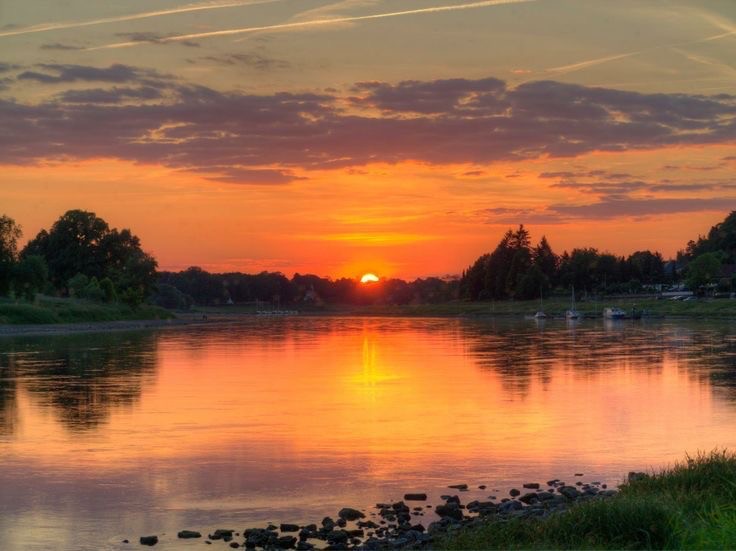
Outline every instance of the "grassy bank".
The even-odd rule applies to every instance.
[[[468,302],[458,301],[436,304],[403,305],[399,306],[383,305],[362,306],[342,305],[327,305],[323,307],[314,307],[299,305],[285,308],[299,310],[301,314],[401,316],[451,317],[456,316],[532,316],[540,307],[539,300],[525,301],[509,301],[491,302]],[[658,300],[650,298],[628,298],[624,299],[602,299],[598,301],[582,301],[577,303],[576,308],[587,317],[601,317],[604,307],[617,306],[630,313],[633,307],[645,310],[647,314],[656,317],[665,316],[699,318],[736,318],[736,300],[726,299],[702,299],[687,301]],[[547,315],[563,317],[570,304],[568,297],[553,297],[544,301],[542,306]],[[222,306],[218,307],[196,308],[197,311],[208,314],[255,314],[256,310],[255,306]]]
[[[171,313],[164,309],[148,305],[142,305],[134,309],[124,304],[103,304],[80,300],[45,297],[39,297],[34,303],[4,300],[0,302],[0,324],[47,324],[138,320],[168,319],[173,317]]]
[[[617,496],[604,500],[581,503],[564,512],[540,520],[524,519],[490,520],[477,527],[463,529],[437,542],[436,548],[449,550],[488,549],[736,549],[736,455],[725,452],[714,452],[682,463],[647,478],[624,485]]]

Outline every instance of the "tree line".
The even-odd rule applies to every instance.
[[[33,300],[37,293],[105,302],[121,302],[135,306],[146,300],[167,308],[187,308],[192,305],[219,305],[233,303],[252,303],[275,306],[301,304],[388,304],[439,303],[457,299],[472,300],[532,299],[555,292],[567,293],[572,286],[580,293],[611,294],[642,292],[682,280],[695,292],[736,291],[736,211],[678,252],[677,259],[665,262],[660,252],[638,251],[624,257],[590,248],[578,248],[557,255],[545,236],[534,246],[528,231],[523,225],[506,232],[494,250],[482,255],[457,278],[382,279],[379,284],[363,284],[351,278],[330,279],[310,274],[295,274],[290,278],[279,272],[243,273],[210,273],[195,266],[179,272],[157,272],[157,261],[142,249],[139,238],[128,229],[117,230],[91,212],[73,209],[63,215],[47,230],[42,230],[21,249],[17,246],[23,231],[11,217],[0,215],[0,295]]]
[[[38,293],[60,296],[69,296],[103,302],[122,302],[134,307],[150,297],[156,287],[157,277],[157,261],[142,250],[139,238],[127,229],[120,230],[113,228],[93,213],[81,210],[70,210],[63,215],[47,230],[42,230],[19,251],[18,242],[23,234],[20,226],[11,218],[5,215],[0,217],[0,296],[23,297],[31,301]]]

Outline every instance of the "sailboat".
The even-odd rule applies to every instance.
[[[566,311],[566,319],[571,320],[576,320],[582,318],[582,314],[576,310],[575,305],[575,300],[574,285],[572,289],[571,308]]]
[[[547,316],[543,310],[543,296],[542,289],[540,286],[540,307],[539,311],[536,312],[533,317],[537,320],[542,320],[547,318]]]

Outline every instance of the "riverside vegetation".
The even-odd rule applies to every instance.
[[[650,294],[669,285],[685,285],[700,296],[723,295],[736,291],[736,212],[731,213],[704,236],[688,243],[675,259],[665,263],[658,252],[638,251],[622,258],[593,248],[577,248],[558,256],[544,237],[532,248],[529,232],[522,226],[506,233],[493,252],[483,255],[458,277],[430,277],[407,281],[391,277],[367,286],[352,278],[331,279],[309,274],[294,274],[291,280],[279,272],[211,274],[195,266],[180,272],[157,272],[157,260],[142,249],[139,238],[128,229],[117,230],[91,212],[73,209],[60,217],[49,230],[42,230],[19,251],[20,227],[9,216],[0,216],[0,295],[10,301],[0,305],[0,323],[47,323],[157,317],[162,313],[143,305],[151,304],[172,310],[186,310],[193,306],[209,308],[232,304],[268,310],[281,307],[327,313],[341,313],[359,307],[365,310],[352,313],[427,315],[526,314],[536,309],[524,302],[532,299],[568,296],[572,286],[580,298],[591,297],[607,301],[614,295]],[[655,314],[706,315],[733,315],[736,310],[730,303],[703,304],[696,305],[651,303],[636,305]],[[580,311],[589,316],[596,314],[597,302],[581,302]],[[65,305],[53,302],[43,296],[75,300]],[[550,311],[565,311],[561,304]]]

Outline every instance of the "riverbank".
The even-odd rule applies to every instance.
[[[162,308],[146,304],[142,304],[136,308],[120,303],[99,303],[76,299],[39,296],[33,303],[22,301],[0,300],[0,326],[4,327],[16,325],[42,325],[109,322],[152,320],[167,320],[175,318],[172,313]]]
[[[290,306],[289,310],[298,310],[300,315],[427,317],[463,317],[476,318],[517,316],[518,317],[533,316],[540,308],[539,300],[521,301],[509,301],[495,301],[473,302],[457,301],[433,304],[399,305],[327,305],[319,307],[306,305]],[[678,300],[632,297],[622,298],[580,301],[576,304],[576,308],[584,317],[593,319],[602,317],[604,308],[614,306],[620,308],[630,315],[633,310],[644,313],[644,317],[709,318],[717,318],[721,319],[736,318],[736,300],[728,299],[716,299]],[[255,314],[264,307],[233,305],[235,306],[197,307],[194,311],[207,315],[232,315]],[[541,307],[550,318],[564,318],[566,310],[570,307],[569,298],[554,297],[543,301]]]
[[[408,493],[402,501],[378,504],[369,511],[344,507],[333,517],[325,517],[321,522],[301,526],[285,523],[240,531],[222,528],[205,535],[193,530],[180,530],[176,536],[179,540],[204,539],[206,543],[223,542],[233,548],[310,550],[314,549],[375,551],[407,549],[464,550],[505,549],[734,549],[736,543],[736,454],[713,451],[656,473],[630,472],[626,483],[613,490],[600,482],[582,482],[583,473],[575,474],[576,481],[549,480],[545,483],[528,482],[510,490],[508,496],[490,495],[487,500],[464,503],[460,496],[471,488],[464,484],[450,486],[441,504],[428,504],[425,493]],[[156,545],[160,540],[158,534],[139,537],[141,545]],[[161,542],[176,541],[173,535],[161,535]]]
[[[563,513],[541,518],[491,518],[456,529],[437,539],[434,548],[447,550],[484,549],[736,549],[736,455],[725,452],[713,452],[684,462],[652,475],[634,474],[615,496],[607,500],[593,500],[577,504]]]

